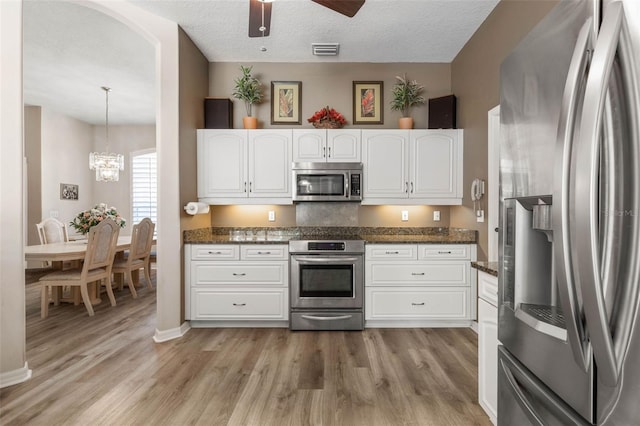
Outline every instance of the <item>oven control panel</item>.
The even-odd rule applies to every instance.
[[[344,242],[319,241],[310,241],[307,246],[308,251],[345,251],[346,246]]]

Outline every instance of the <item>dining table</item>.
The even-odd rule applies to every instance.
[[[80,261],[84,259],[86,253],[87,243],[87,239],[80,239],[66,242],[32,245],[25,246],[24,251],[25,261],[32,261],[51,262],[53,267],[61,270],[63,262],[74,261]],[[126,250],[130,249],[131,241],[131,236],[119,236],[116,245],[116,256],[122,256]],[[92,304],[97,304],[101,302],[99,295],[100,286],[96,286],[94,290],[90,291]],[[139,280],[139,275],[138,271],[132,271],[132,278],[136,286]],[[116,277],[116,283],[119,287],[120,282],[125,277]],[[156,241],[154,238],[154,245]]]

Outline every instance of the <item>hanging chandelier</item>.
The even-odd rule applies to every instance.
[[[103,86],[102,88],[105,92],[106,98],[106,118],[105,122],[106,144],[106,152],[91,152],[89,158],[89,164],[90,170],[95,170],[96,174],[96,181],[111,182],[119,181],[119,171],[124,169],[124,155],[109,152],[109,141],[108,100],[111,89]]]

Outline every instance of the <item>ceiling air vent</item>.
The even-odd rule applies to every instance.
[[[312,43],[312,49],[313,55],[320,56],[334,56],[338,55],[339,49],[339,43]]]

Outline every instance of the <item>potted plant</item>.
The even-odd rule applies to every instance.
[[[409,129],[413,128],[413,118],[409,116],[411,107],[423,104],[425,103],[425,98],[421,94],[425,86],[420,85],[414,80],[411,81],[407,79],[406,74],[402,77],[396,76],[397,82],[393,88],[392,95],[391,108],[392,110],[401,111],[403,117],[399,119],[399,128],[404,129]]]
[[[257,118],[252,116],[252,105],[260,103],[263,97],[261,84],[258,79],[251,75],[252,67],[246,67],[241,65],[240,68],[243,75],[235,80],[235,85],[233,93],[234,97],[244,102],[247,114],[247,116],[243,118],[243,124],[245,129],[253,129],[257,128]]]

